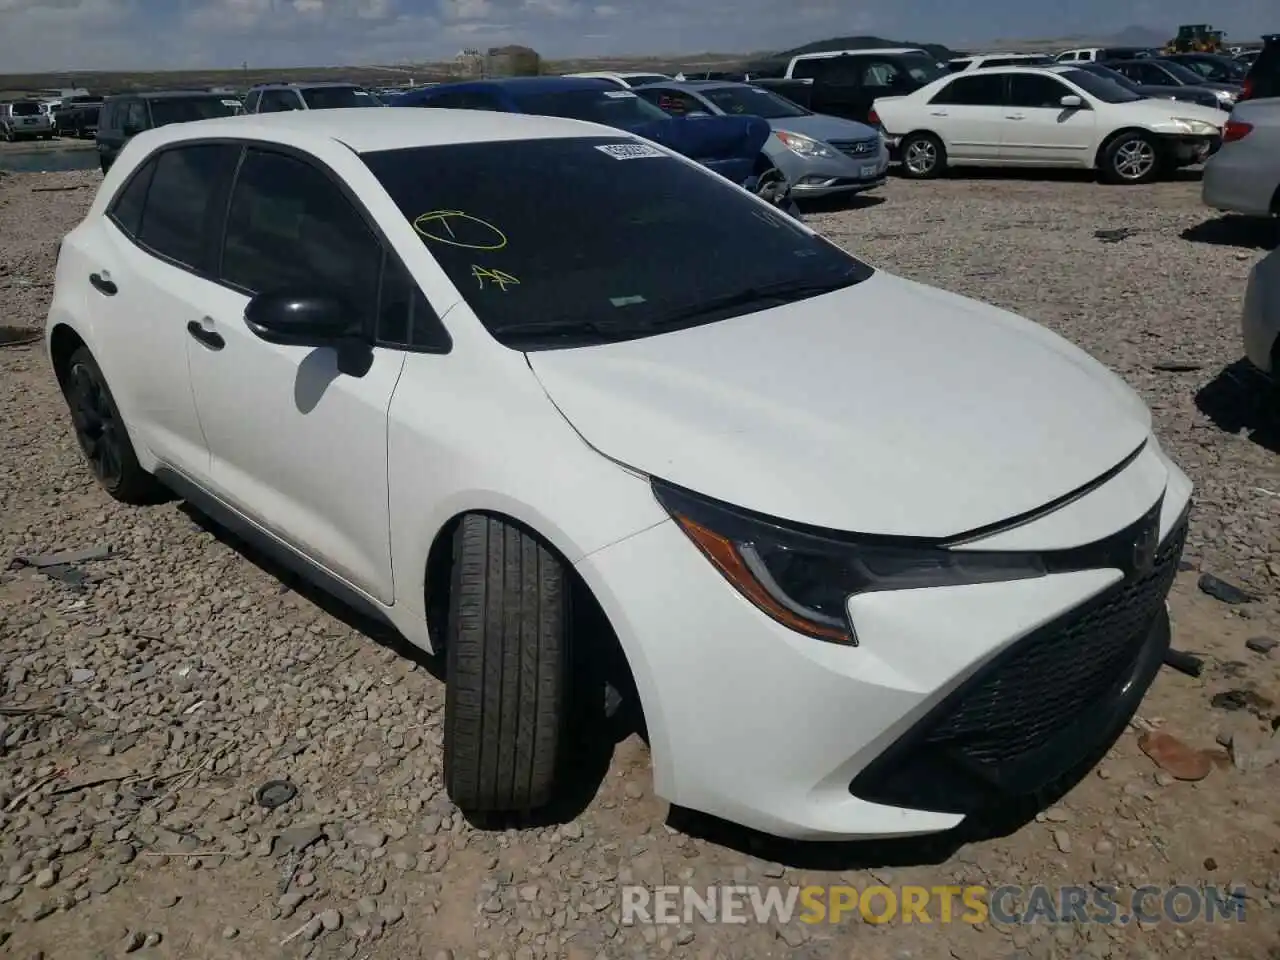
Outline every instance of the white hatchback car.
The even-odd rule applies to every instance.
[[[163,127],[132,139],[106,177],[87,216],[62,242],[46,343],[84,452],[103,486],[120,501],[148,502],[163,483],[430,651],[444,651],[447,679],[444,761],[448,792],[464,810],[530,810],[552,797],[569,715],[572,653],[616,642],[633,679],[651,746],[656,793],[674,803],[788,837],[828,839],[935,832],[1067,777],[1124,726],[1158,668],[1170,638],[1165,600],[1184,541],[1191,484],[1156,443],[1148,411],[1133,390],[1082,351],[1026,319],[877,270],[700,165],[613,129],[570,120],[483,112],[355,109],[236,117]],[[613,633],[575,631],[570,601],[598,605]]]
[[[871,119],[882,127],[908,178],[938,177],[949,166],[974,165],[1097,169],[1106,182],[1133,184],[1148,182],[1168,170],[1202,161],[1221,138],[1228,115],[1223,111],[1186,102],[1147,98],[1111,80],[1065,64],[1042,67],[991,67],[948,75],[905,96],[877,98]]]

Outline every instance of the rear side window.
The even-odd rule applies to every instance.
[[[127,236],[136,238],[140,230],[147,194],[156,166],[156,160],[149,160],[131,176],[117,194],[107,214]]]
[[[206,239],[212,227],[212,200],[216,193],[222,175],[233,161],[238,148],[226,145],[199,144],[165,150],[153,161],[155,165],[137,238],[141,243],[154,252],[187,267],[200,268],[205,266]]]
[[[1004,103],[1005,76],[1001,74],[986,74],[979,71],[972,75],[959,76],[933,95],[930,104],[949,105],[1000,106]]]
[[[820,60],[815,58],[813,59],[807,59],[796,62],[792,71],[791,77],[797,79],[810,79],[814,78],[818,75]]]
[[[261,91],[250,91],[245,100],[244,107],[246,113],[251,113],[256,112],[261,95]]]

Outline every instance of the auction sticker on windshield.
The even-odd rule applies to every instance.
[[[596,149],[619,160],[643,158],[661,158],[667,156],[661,150],[648,145],[636,143],[637,144],[615,144],[597,145]]]
[[[616,91],[605,91],[605,96],[612,99],[618,99],[637,98],[637,95],[629,91],[618,90]]]

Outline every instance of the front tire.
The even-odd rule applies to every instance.
[[[1152,182],[1160,173],[1161,159],[1158,145],[1150,135],[1139,131],[1128,131],[1114,137],[1103,149],[1100,167],[1102,179],[1108,184],[1140,184]]]
[[[82,346],[72,353],[62,380],[63,392],[71,414],[77,440],[95,478],[111,497],[123,503],[137,505],[154,503],[163,497],[164,491],[158,481],[140,466],[123,420],[100,368],[87,348]]]
[[[552,796],[567,712],[570,669],[570,587],[565,567],[543,542],[514,523],[482,514],[465,515],[455,534],[446,646],[446,710],[444,738],[444,779],[450,797],[463,811],[528,813],[547,804]]]
[[[946,171],[946,152],[944,146],[938,137],[925,131],[908,135],[900,145],[900,152],[903,175],[912,179],[932,179],[940,176]]]

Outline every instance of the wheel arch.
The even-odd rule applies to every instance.
[[[88,346],[84,338],[69,323],[58,321],[49,333],[48,350],[55,375],[60,385],[65,385],[71,357],[77,349]]]

